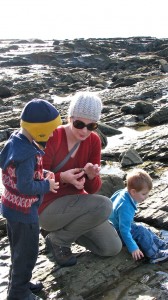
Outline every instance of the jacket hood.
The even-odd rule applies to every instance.
[[[35,144],[30,142],[24,135],[18,132],[14,132],[10,137],[3,149],[0,153],[0,168],[5,169],[6,169],[8,165],[12,162],[16,163],[14,164],[20,163],[29,158],[36,155],[36,154],[42,152],[42,153],[44,152],[37,148],[36,148]]]

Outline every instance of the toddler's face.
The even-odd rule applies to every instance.
[[[138,202],[138,203],[142,203],[149,195],[150,190],[148,188],[144,188],[140,191],[136,191],[134,188],[133,192],[133,196],[132,194],[134,200]]]

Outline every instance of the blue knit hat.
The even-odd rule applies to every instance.
[[[36,142],[47,142],[47,141],[52,133],[58,126],[62,124],[61,118],[58,111],[57,110],[52,104],[45,100],[39,99],[33,99],[26,104],[21,114],[21,121],[20,123],[21,127],[25,129],[32,137]]]

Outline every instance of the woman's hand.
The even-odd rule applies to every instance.
[[[136,250],[132,252],[132,256],[134,260],[138,260],[144,257],[144,256],[143,252],[139,249]]]
[[[93,165],[92,163],[87,163],[84,167],[84,169],[85,173],[90,180],[94,179],[94,178],[100,174],[100,169],[101,169],[99,165],[97,164]]]
[[[64,183],[68,183],[73,185],[78,189],[83,189],[84,187],[85,181],[85,177],[83,177],[85,173],[83,169],[81,171],[81,168],[74,168],[76,169],[71,169],[64,172],[61,172],[60,175],[61,181]]]

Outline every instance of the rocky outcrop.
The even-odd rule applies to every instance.
[[[103,183],[100,193],[109,197],[117,190],[124,187],[126,172],[135,167],[141,167],[148,171],[153,179],[154,186],[148,199],[139,206],[139,210],[136,216],[136,221],[144,223],[161,236],[166,235],[168,227],[167,208],[168,190],[167,186],[168,176],[168,119],[167,115],[168,103],[168,76],[167,72],[168,56],[168,39],[157,39],[150,37],[132,37],[132,38],[100,39],[82,39],[58,41],[26,40],[0,40],[0,149],[2,147],[12,131],[19,128],[20,113],[26,102],[36,97],[46,99],[56,105],[62,116],[63,122],[66,122],[68,104],[71,96],[74,92],[81,90],[90,90],[99,94],[103,102],[102,115],[98,132],[102,141],[102,177]],[[44,283],[44,290],[41,294],[42,299],[77,300],[87,299],[120,300],[152,299],[165,300],[168,296],[168,263],[152,265],[145,260],[135,263],[125,248],[114,258],[102,258],[94,256],[83,247],[73,244],[73,250],[78,257],[78,264],[70,268],[60,268],[56,265],[52,256],[46,249],[44,237],[40,233],[40,248],[38,261],[32,278],[40,280]],[[8,270],[10,262],[10,254],[5,225],[5,220],[0,218],[0,252],[1,282],[0,291],[2,300],[6,299],[6,291]]]

